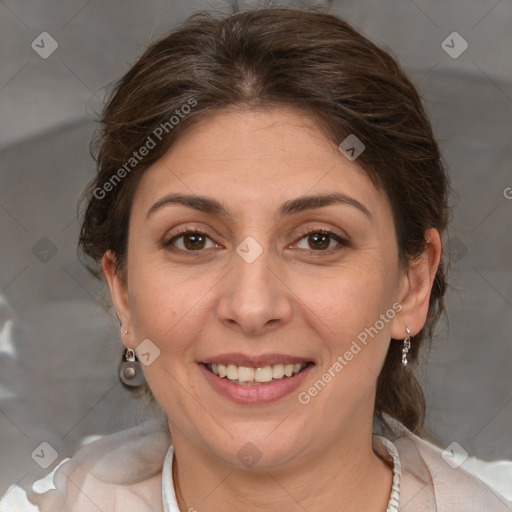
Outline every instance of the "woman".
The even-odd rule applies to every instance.
[[[98,139],[98,173],[87,192],[80,247],[93,261],[92,271],[106,278],[126,349],[120,372],[124,384],[142,384],[165,414],[165,422],[153,422],[106,437],[87,446],[56,469],[55,489],[27,496],[39,511],[217,511],[221,510],[290,511],[512,511],[512,504],[467,471],[450,455],[423,439],[424,397],[414,373],[422,345],[428,342],[441,312],[446,284],[440,243],[448,220],[448,185],[439,150],[417,92],[394,60],[347,24],[333,16],[313,11],[270,9],[219,17],[198,13],[176,31],[151,46],[115,88],[102,117],[102,129]],[[381,427],[383,435],[372,434],[374,425]]]

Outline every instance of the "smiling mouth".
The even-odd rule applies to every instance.
[[[269,384],[291,378],[299,374],[307,367],[314,363],[281,364],[269,365],[257,368],[245,366],[239,366],[232,364],[221,364],[213,363],[205,364],[205,366],[210,372],[219,377],[227,380],[234,384],[245,386],[252,386],[256,385]]]

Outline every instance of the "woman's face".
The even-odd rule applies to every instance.
[[[315,128],[310,118],[282,110],[223,112],[205,119],[183,135],[170,150],[143,175],[134,198],[129,227],[126,286],[118,276],[112,286],[114,304],[129,334],[123,339],[128,346],[137,347],[147,380],[158,402],[168,416],[171,433],[178,451],[182,445],[238,466],[256,464],[261,467],[298,463],[332,448],[341,439],[354,439],[371,433],[376,383],[391,337],[404,338],[406,325],[400,303],[409,290],[407,274],[400,270],[392,212],[385,193],[378,191],[356,161],[350,161]],[[321,197],[336,194],[340,200],[328,202]],[[201,232],[183,235],[184,230]]]

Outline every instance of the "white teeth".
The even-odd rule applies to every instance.
[[[233,380],[238,380],[238,367],[234,365],[231,364],[227,366],[227,368],[226,375],[228,379]]]
[[[307,364],[296,363],[298,364],[283,364],[269,365],[262,367],[255,368],[243,366],[238,366],[231,364],[226,365],[222,364],[211,364],[207,366],[212,372],[222,378],[226,378],[231,381],[240,384],[252,383],[256,382],[261,383],[271,382],[273,380],[279,380],[285,377],[291,377],[301,371]]]
[[[275,379],[280,379],[284,377],[284,365],[282,364],[277,364],[272,367],[272,377]]]
[[[268,382],[272,381],[273,376],[272,367],[270,366],[266,366],[262,368],[257,368],[254,372],[255,381],[258,382]]]
[[[238,367],[238,380],[244,382],[249,382],[254,380],[254,376],[255,370],[253,369],[255,368],[239,366],[241,367]]]

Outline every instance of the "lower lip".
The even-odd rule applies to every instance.
[[[199,367],[214,390],[236,403],[243,404],[261,404],[274,402],[279,400],[295,391],[302,383],[307,376],[314,365],[310,364],[297,374],[292,377],[286,377],[267,384],[245,385],[237,385],[225,378],[219,377],[206,368],[205,364],[199,364]]]

